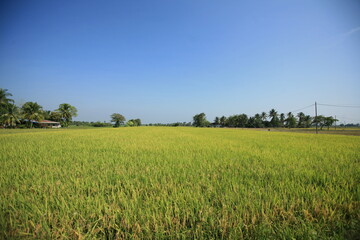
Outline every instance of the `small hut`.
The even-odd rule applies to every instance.
[[[61,127],[60,122],[58,122],[47,120],[41,120],[43,121],[33,122],[40,127],[45,128],[59,128]]]

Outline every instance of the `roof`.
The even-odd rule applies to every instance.
[[[60,123],[58,122],[47,120],[41,120],[43,121],[39,121],[38,123],[51,124]]]

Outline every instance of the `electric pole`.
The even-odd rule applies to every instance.
[[[315,115],[316,129],[316,134],[318,134],[318,125],[317,110],[317,104],[315,101]]]

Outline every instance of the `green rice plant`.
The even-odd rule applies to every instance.
[[[233,129],[212,129],[181,127],[140,127],[136,128],[3,130],[0,133],[0,238],[7,239],[164,239],[350,239],[360,236],[360,138],[355,136],[325,135]]]

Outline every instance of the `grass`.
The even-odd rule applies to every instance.
[[[137,127],[139,128],[59,129],[33,130],[0,130],[0,232],[0,238],[11,239],[27,238],[32,239],[146,239],[150,238],[167,239],[229,239],[354,239],[360,235],[360,138],[353,136],[305,134],[299,133],[257,131],[233,129],[212,129],[156,127]]]

